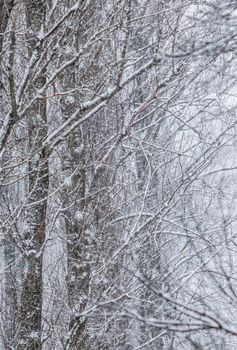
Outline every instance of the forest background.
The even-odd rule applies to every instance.
[[[237,254],[237,176],[237,95],[237,0],[196,0],[0,0],[0,273],[0,350],[140,350],[237,350],[237,282],[236,278]]]

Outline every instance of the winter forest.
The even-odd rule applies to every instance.
[[[0,350],[237,350],[237,0],[0,0]]]

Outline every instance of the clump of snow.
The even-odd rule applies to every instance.
[[[39,332],[35,331],[32,331],[30,334],[30,338],[33,339],[39,339],[40,335]]]
[[[74,152],[78,155],[81,155],[84,149],[84,145],[82,144],[76,148]]]
[[[44,39],[45,36],[43,32],[41,31],[40,30],[37,34],[38,41],[39,39],[40,41]]]
[[[72,104],[76,102],[74,101],[76,101],[74,96],[70,95],[68,97],[67,95],[66,102],[68,104]]]
[[[72,184],[72,177],[70,176],[66,178],[65,178],[64,182],[65,186],[70,187]]]
[[[76,210],[75,217],[77,220],[78,221],[82,221],[84,218],[84,213],[83,212],[78,210],[77,212]]]

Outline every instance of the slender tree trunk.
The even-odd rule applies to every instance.
[[[78,128],[66,139],[65,146],[65,153],[62,162],[64,177],[67,184],[62,194],[63,206],[66,208],[64,212],[67,247],[67,287],[69,311],[69,321],[68,328],[69,336],[66,344],[66,348],[72,350],[81,349],[85,349],[85,331],[86,321],[77,316],[85,308],[88,291],[89,271],[85,259],[87,248],[87,242],[85,234],[86,228],[86,224],[83,216],[85,211],[85,191],[86,185],[85,162],[85,153],[83,149],[83,132],[82,128]],[[64,121],[78,108],[80,102],[76,93],[73,93],[68,100],[61,99],[61,105]],[[67,69],[60,82],[64,91],[71,91],[77,83],[76,70],[76,65]],[[72,46],[80,39],[73,34],[69,37],[72,39]]]
[[[48,158],[46,150],[42,147],[42,143],[47,134],[47,108],[45,98],[33,104],[31,111],[28,116],[29,163],[28,164],[29,178],[28,211],[28,228],[25,234],[25,254],[23,258],[23,282],[21,300],[20,330],[19,349],[30,350],[37,350],[41,349],[42,311],[43,285],[42,277],[43,249],[45,239],[47,200],[49,181]],[[45,13],[45,4],[41,1],[26,1],[26,16],[29,33],[29,53],[30,55],[37,41],[36,34],[44,29]],[[35,83],[35,87],[39,89],[45,84],[46,80],[45,71],[43,71],[41,76]]]
[[[17,301],[17,295],[16,264],[16,254],[15,245],[12,239],[11,233],[4,230],[3,246],[4,260],[4,299],[2,300],[4,312],[4,334],[3,338],[4,342],[4,346],[6,349],[10,348],[13,343],[14,345],[14,338],[16,333],[17,315],[18,306]],[[0,49],[0,114],[0,127],[4,120],[4,95],[6,92],[6,87],[4,87],[2,72],[2,61],[4,38],[5,32],[9,24],[14,4],[14,0],[6,1],[0,0]],[[8,206],[7,192],[6,188],[1,188],[1,214],[5,213],[9,214],[7,206]],[[6,158],[1,153],[0,161]],[[2,178],[5,178],[6,174],[1,173]]]

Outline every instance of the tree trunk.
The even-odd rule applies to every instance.
[[[29,179],[28,208],[28,226],[24,236],[25,252],[23,259],[23,280],[21,300],[20,329],[19,349],[30,350],[37,350],[41,349],[41,341],[42,319],[41,315],[42,309],[43,289],[42,272],[43,250],[45,239],[47,200],[49,182],[48,155],[42,144],[47,134],[47,108],[45,99],[42,99],[34,103],[28,116],[29,163],[28,164]],[[45,6],[42,1],[26,1],[26,17],[29,33],[29,56],[37,43],[37,38],[36,34],[40,31],[44,30],[45,10]],[[46,73],[44,69],[41,75],[36,81],[34,86],[32,86],[32,90],[35,88],[39,89],[46,83]],[[30,97],[33,98],[33,92]]]

